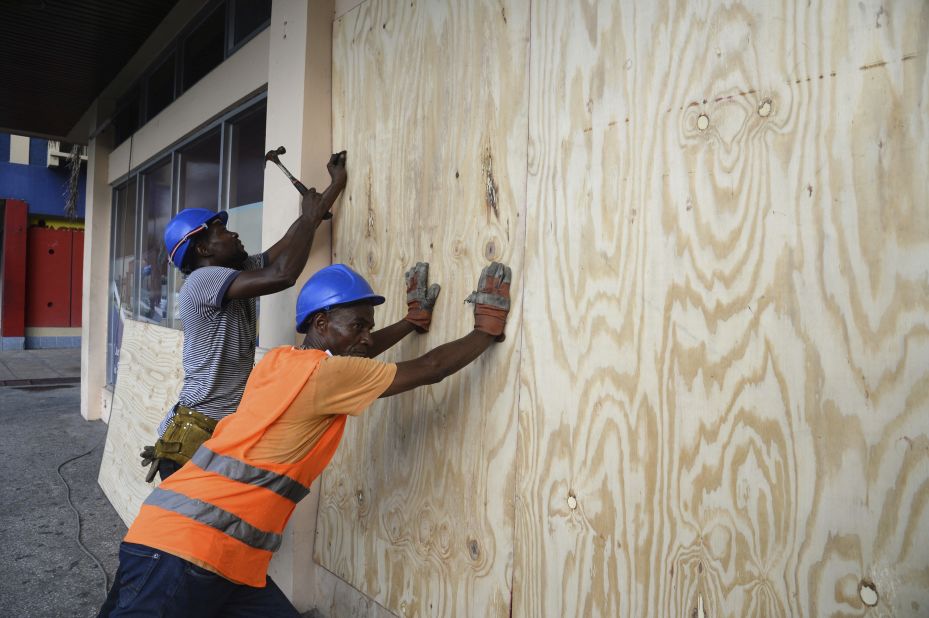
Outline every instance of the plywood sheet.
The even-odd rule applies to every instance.
[[[513,616],[756,616],[921,615],[929,607],[929,300],[929,69],[929,9],[925,2],[570,2],[542,0],[532,2],[527,231],[520,378]]]
[[[334,148],[349,150],[349,183],[335,219],[334,262],[346,262],[364,274],[389,301],[375,313],[379,324],[389,324],[406,313],[402,273],[418,260],[431,261],[431,277],[443,285],[431,334],[413,335],[384,357],[390,361],[413,357],[470,331],[474,318],[462,301],[473,288],[481,268],[494,258],[508,263],[519,273],[524,242],[527,112],[528,7],[523,2],[399,2],[371,0],[336,20],[334,27],[333,74]],[[315,555],[319,563],[393,612],[403,615],[508,615],[512,554],[518,319],[508,329],[508,339],[460,373],[438,385],[377,403],[360,419],[351,419],[338,454],[322,476]]]
[[[141,467],[139,453],[144,445],[154,444],[157,427],[167,410],[176,403],[183,381],[182,355],[183,335],[181,331],[132,320],[125,320],[120,355],[120,362],[98,481],[104,492],[127,526],[131,524],[143,502],[158,481],[148,485],[144,480],[147,469]]]

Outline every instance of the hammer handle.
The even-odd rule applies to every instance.
[[[291,181],[293,185],[298,191],[301,195],[305,195],[309,191],[307,187],[301,182],[295,178],[291,176]],[[323,220],[330,219],[332,218],[332,212],[326,212],[323,216]]]

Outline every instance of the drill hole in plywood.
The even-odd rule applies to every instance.
[[[868,580],[861,580],[859,587],[859,595],[862,601],[866,606],[871,607],[876,606],[879,600],[879,596],[875,584]]]
[[[696,123],[697,128],[701,131],[705,131],[709,125],[709,119],[706,114],[702,114],[698,116]]]

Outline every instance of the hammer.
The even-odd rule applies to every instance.
[[[291,182],[301,195],[306,195],[309,191],[305,185],[295,177],[290,172],[279,160],[279,156],[287,152],[284,146],[279,147],[268,151],[265,155],[265,162],[270,161],[276,164],[277,166]],[[327,212],[322,219],[328,219],[332,218],[332,212]]]

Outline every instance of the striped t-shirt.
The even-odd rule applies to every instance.
[[[256,298],[225,300],[226,290],[242,271],[218,266],[206,266],[194,270],[186,279],[178,295],[178,313],[184,325],[183,367],[185,374],[183,386],[178,399],[179,404],[198,411],[211,418],[219,420],[236,410],[254,363],[257,334]],[[256,270],[264,267],[265,253],[248,257],[242,270]],[[163,434],[174,412],[173,406],[158,428],[159,437]]]

